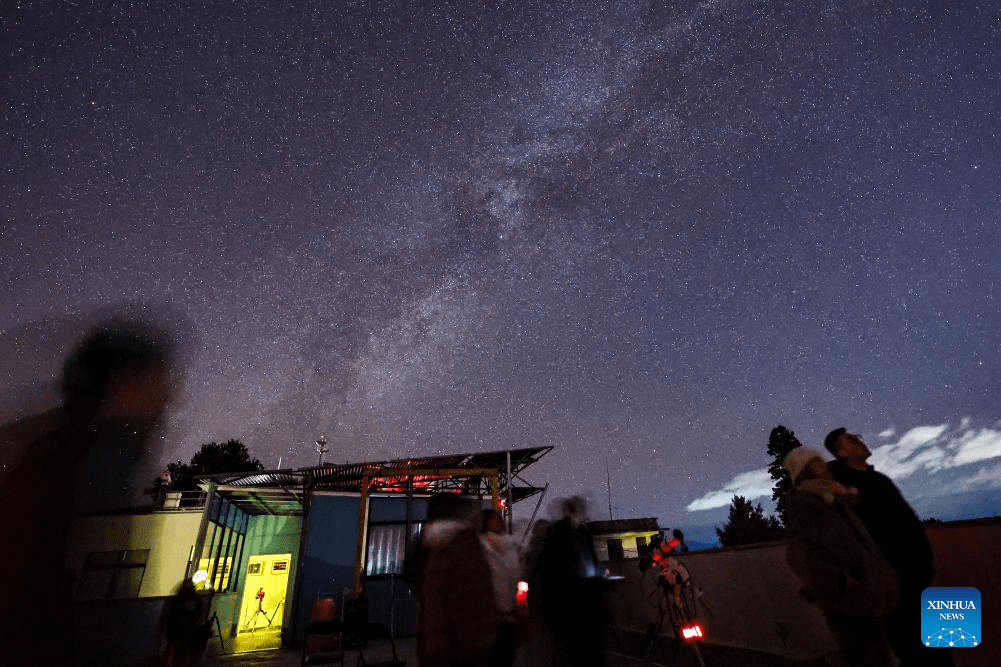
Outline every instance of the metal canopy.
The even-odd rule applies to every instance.
[[[303,514],[302,489],[255,487],[218,486],[216,490],[216,494],[226,499],[248,514],[254,515],[297,516]]]
[[[217,485],[215,493],[252,515],[302,515],[306,485],[314,491],[335,491],[361,494],[364,484],[367,494],[405,495],[409,492],[418,495],[446,492],[491,496],[489,473],[495,471],[501,488],[507,494],[508,476],[508,457],[510,461],[511,502],[517,502],[542,492],[542,488],[518,482],[520,473],[550,451],[552,446],[490,452],[409,458],[378,462],[350,464],[328,464],[300,469],[216,474],[200,477],[201,486]]]

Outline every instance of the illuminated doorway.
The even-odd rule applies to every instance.
[[[248,559],[237,634],[235,652],[254,650],[280,645],[282,624],[285,608],[292,554],[266,554],[252,556]]]

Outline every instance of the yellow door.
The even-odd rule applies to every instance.
[[[238,631],[242,633],[268,630],[273,631],[280,630],[285,609],[285,602],[291,558],[291,554],[268,554],[249,557],[245,580]]]

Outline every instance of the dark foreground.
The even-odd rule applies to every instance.
[[[707,667],[725,666],[744,667],[779,667],[787,664],[782,656],[703,643],[697,650],[689,645],[676,646],[670,640],[649,647],[649,654],[644,658],[647,647],[640,638],[621,637],[610,642],[606,667],[700,667],[700,658]],[[271,649],[232,655],[221,654],[204,656],[201,664],[205,666],[232,667],[300,667],[302,658],[301,650]],[[388,642],[375,642],[365,650],[365,664],[374,667],[389,664],[392,652]],[[396,640],[397,655],[410,667],[417,667],[415,639],[411,637]],[[546,667],[545,663],[527,647],[517,659],[515,667]],[[357,658],[357,651],[348,651],[344,665],[355,665]],[[328,664],[340,664],[339,659]]]

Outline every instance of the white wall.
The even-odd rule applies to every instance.
[[[202,515],[200,510],[143,514],[77,517],[71,530],[68,548],[67,569],[80,572],[89,552],[103,551],[150,549],[149,556],[139,593],[140,597],[168,596],[174,593],[184,576],[189,557],[196,538]]]

